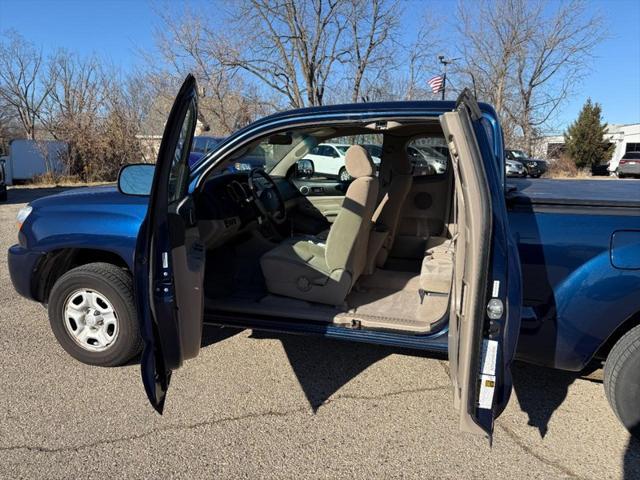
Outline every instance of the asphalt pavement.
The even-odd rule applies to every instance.
[[[630,438],[608,406],[597,372],[593,379],[578,378],[572,374],[521,364],[514,366],[515,391],[508,409],[496,422],[493,446],[484,439],[459,433],[445,361],[402,350],[302,337],[206,327],[201,354],[174,374],[163,417],[149,407],[140,381],[139,364],[110,369],[86,366],[72,359],[59,347],[49,327],[45,307],[20,297],[12,290],[4,253],[0,261],[0,478],[297,478],[417,478],[483,478],[492,479],[537,478],[640,479],[640,443]],[[24,203],[53,190],[21,188],[9,190],[9,202],[0,204],[0,248],[3,252],[16,241],[15,214]]]

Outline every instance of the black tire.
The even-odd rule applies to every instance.
[[[123,365],[139,354],[142,348],[142,344],[133,293],[133,282],[130,274],[121,268],[108,263],[92,263],[75,268],[65,273],[57,280],[52,289],[49,297],[48,310],[50,324],[56,338],[62,347],[73,357],[81,362],[92,365],[110,367]],[[108,299],[116,313],[118,324],[118,333],[112,344],[102,351],[91,351],[82,347],[74,340],[64,324],[64,306],[66,299],[77,289],[88,289],[97,291]]]
[[[609,404],[620,421],[634,437],[640,440],[640,324],[621,337],[611,350],[607,358],[604,369],[604,388]]]

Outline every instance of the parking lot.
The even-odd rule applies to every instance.
[[[3,252],[0,270],[0,478],[206,477],[211,478],[507,478],[640,478],[640,447],[619,424],[607,404],[598,372],[586,380],[571,374],[519,364],[514,367],[515,391],[508,409],[497,421],[492,448],[485,439],[459,434],[445,360],[429,359],[414,352],[305,337],[284,336],[206,327],[201,355],[174,374],[163,417],[156,414],[146,401],[137,364],[111,369],[90,367],[73,360],[57,344],[49,327],[45,308],[19,297],[11,286]],[[0,248],[4,252],[16,239],[14,216],[23,204],[54,190],[22,188],[9,190],[9,201],[0,205]]]

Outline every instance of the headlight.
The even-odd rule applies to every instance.
[[[22,226],[22,225],[26,220],[31,213],[33,209],[30,205],[21,208],[18,213],[16,217],[17,222],[19,231]]]
[[[530,167],[535,167],[538,165],[534,162],[528,162],[527,166],[528,165]]]

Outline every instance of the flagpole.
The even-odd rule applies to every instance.
[[[443,79],[442,92],[441,100],[445,100],[446,81],[446,65],[445,63]]]
[[[444,69],[443,79],[442,90],[442,94],[441,98],[444,102],[445,99],[446,85],[447,65],[454,62],[460,58],[448,59],[446,59],[444,55],[440,55],[439,54],[438,59],[442,65],[443,63]]]

